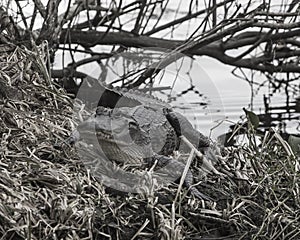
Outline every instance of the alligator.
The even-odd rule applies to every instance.
[[[88,142],[96,136],[102,151],[108,159],[115,162],[139,164],[144,163],[150,166],[156,163],[156,166],[165,169],[164,173],[170,176],[180,176],[185,168],[185,164],[170,157],[169,157],[178,147],[178,138],[179,130],[175,130],[169,120],[173,121],[176,126],[183,118],[183,124],[189,125],[190,124],[181,114],[180,119],[172,119],[177,115],[171,110],[165,111],[165,109],[152,108],[149,106],[140,105],[135,107],[122,107],[111,109],[100,106],[97,109],[95,114],[84,122],[80,123],[67,142],[73,143],[79,140],[80,137]],[[185,179],[185,184],[190,190],[193,195],[198,198],[212,202],[211,198],[198,191],[196,187],[192,186],[193,180],[193,175],[189,169]],[[195,136],[199,136],[199,133],[194,129],[198,134],[191,135],[190,140],[196,140]],[[206,148],[208,139],[204,141]]]
[[[185,144],[180,144],[181,139],[177,137],[183,135],[189,139],[196,148],[205,151],[210,145],[210,140],[206,136],[195,130],[191,123],[181,114],[172,110],[172,106],[168,103],[151,95],[144,93],[138,90],[121,88],[117,88],[113,89],[105,86],[102,84],[98,84],[97,90],[100,97],[97,106],[100,106],[112,109],[114,108],[129,107],[133,108],[139,106],[143,106],[149,110],[147,111],[142,111],[142,108],[138,108],[136,113],[134,115],[140,125],[148,125],[146,124],[154,125],[150,128],[151,132],[151,137],[154,146],[159,145],[161,143],[155,144],[155,141],[160,142],[160,138],[154,137],[159,135],[153,133],[157,126],[162,132],[161,136],[168,136],[168,142],[172,145],[177,141],[177,146],[181,146],[182,148],[186,148]],[[164,148],[168,154],[174,150],[172,147],[168,149]],[[178,136],[174,137],[174,132]]]
[[[153,96],[137,90],[113,89],[101,85],[99,92],[100,98],[95,115],[80,124],[68,139],[67,142],[72,144],[82,138],[87,139],[96,134],[101,147],[107,157],[111,160],[118,162],[134,163],[153,162],[153,160],[159,160],[157,165],[161,166],[171,161],[172,170],[176,169],[182,172],[185,165],[175,160],[170,157],[176,149],[182,152],[190,153],[190,148],[185,144],[181,144],[183,135],[197,150],[201,150],[204,154],[210,147],[210,140],[194,128],[190,122],[180,113],[173,111],[172,107],[167,103]],[[197,189],[192,187],[190,191],[200,198],[208,200],[210,198],[198,192]],[[189,170],[185,182],[188,187],[192,184],[193,176]],[[207,169],[219,174],[217,170],[203,158],[203,165],[209,166]],[[131,138],[136,142],[142,141],[138,144],[127,144],[128,140],[130,143]],[[209,151],[210,156],[215,157],[213,151]],[[143,150],[139,150],[142,146]]]

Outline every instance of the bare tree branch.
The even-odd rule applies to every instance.
[[[230,0],[204,2],[199,10],[197,1],[189,1],[188,10],[173,20],[161,22],[169,14],[167,10],[171,3],[165,1],[163,6],[161,0],[147,1],[135,1],[128,3],[121,1],[115,1],[105,4],[99,1],[76,1],[73,6],[70,1],[65,12],[58,17],[58,7],[61,1],[49,0],[46,9],[40,0],[33,0],[35,10],[30,25],[26,23],[27,19],[19,7],[20,16],[27,30],[32,29],[37,10],[45,20],[40,29],[34,32],[39,33],[37,41],[48,40],[51,48],[57,43],[61,45],[57,49],[67,49],[63,44],[69,44],[68,49],[73,49],[70,53],[72,58],[72,66],[76,67],[89,62],[99,60],[99,55],[93,53],[92,47],[105,46],[111,46],[111,52],[107,52],[108,56],[114,56],[117,46],[119,51],[130,51],[130,48],[154,48],[164,54],[162,61],[153,62],[143,73],[137,70],[138,77],[135,82],[130,82],[131,86],[137,86],[154,76],[163,68],[185,54],[191,56],[208,56],[235,67],[255,70],[270,74],[277,72],[300,72],[298,64],[300,47],[300,26],[299,15],[295,6],[298,2],[293,1],[290,5],[282,6],[275,8],[271,6],[271,2],[258,3],[254,1],[248,1],[244,7],[238,1]],[[171,34],[183,23],[194,20],[198,23],[192,31],[186,35],[186,39],[177,39],[171,35],[163,36],[162,31],[171,28]],[[19,39],[26,38],[24,31],[8,17],[3,19],[1,26],[20,34]],[[76,62],[73,55],[83,50],[91,55],[87,58]],[[80,15],[86,16],[86,20],[78,22],[72,21]],[[231,55],[231,50],[240,50],[239,54]],[[64,24],[68,23],[68,28],[61,28]],[[157,37],[151,37],[155,33]]]

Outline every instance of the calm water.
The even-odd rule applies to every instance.
[[[286,93],[278,92],[272,95],[270,87],[264,86],[255,92],[247,82],[232,75],[232,67],[220,63],[213,59],[205,58],[196,58],[193,68],[190,68],[187,75],[186,69],[181,69],[175,74],[165,74],[163,79],[154,86],[172,86],[172,91],[166,91],[166,95],[160,93],[154,92],[155,95],[170,102],[175,109],[185,115],[193,124],[198,129],[205,134],[209,134],[214,138],[228,131],[229,126],[232,125],[245,118],[243,108],[253,111],[257,114],[265,114],[264,96],[268,98],[270,107],[279,107],[283,109],[272,110],[272,117],[277,118],[276,113],[280,113],[283,117],[298,118],[293,120],[277,121],[273,122],[274,126],[284,125],[281,129],[289,133],[300,133],[299,124],[300,116],[299,112],[288,115],[285,108],[287,99]],[[299,89],[300,79],[298,83],[298,92],[289,92],[290,97],[289,101],[293,103],[295,97],[299,96]],[[258,77],[255,81],[262,82],[263,77]],[[174,85],[174,75],[176,75],[177,79]],[[193,89],[186,91],[193,84]],[[182,68],[184,68],[184,64],[181,64]]]

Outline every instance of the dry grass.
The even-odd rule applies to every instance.
[[[150,195],[122,193],[103,187],[87,170],[80,160],[75,148],[67,147],[56,149],[54,145],[69,136],[72,123],[72,107],[69,99],[62,89],[56,88],[51,82],[43,64],[45,56],[11,45],[0,46],[0,134],[1,138],[0,165],[0,239],[7,239],[184,239],[300,239],[299,176],[299,159],[293,155],[288,146],[278,134],[268,133],[259,146],[249,132],[250,144],[235,148],[227,149],[228,153],[226,160],[216,163],[216,168],[227,176],[223,177],[213,174],[207,175],[204,181],[197,186],[201,191],[217,200],[214,204],[203,202],[193,198],[183,189],[180,193],[176,202],[174,202],[178,185],[174,183],[170,186],[161,188],[157,191],[149,190]],[[196,178],[202,174],[198,163],[192,163],[191,167]]]

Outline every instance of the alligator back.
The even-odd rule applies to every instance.
[[[150,106],[157,109],[162,108],[171,108],[170,104],[169,104],[162,100],[149,94],[145,93],[141,91],[137,90],[122,88],[111,88],[107,87],[100,83],[101,97],[98,103],[98,106],[101,106],[110,108],[119,107],[117,108],[124,107],[134,107],[140,105]]]
[[[133,108],[130,114],[132,118],[136,120],[140,127],[146,131],[148,130],[151,141],[152,148],[155,153],[163,155],[168,155],[172,154],[174,150],[176,150],[179,141],[175,131],[165,116],[162,109],[158,109],[143,105]]]
[[[148,106],[156,109],[171,108],[170,104],[169,104],[162,100],[149,94],[136,90],[131,89],[129,90],[123,89],[119,91],[122,96],[120,100],[119,99],[120,104],[124,104],[122,102],[123,100],[125,104],[128,102],[132,103],[133,102],[139,102],[140,105]],[[118,102],[117,107],[119,104]]]

